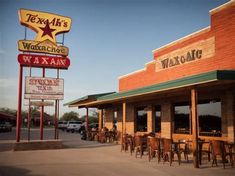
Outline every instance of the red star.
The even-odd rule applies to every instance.
[[[42,37],[46,35],[50,36],[53,40],[52,32],[56,30],[57,29],[51,29],[48,23],[49,22],[47,22],[45,27],[40,27],[40,28],[43,32]]]

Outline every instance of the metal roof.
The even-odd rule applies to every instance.
[[[78,104],[84,103],[84,102],[88,103],[86,102],[96,101],[99,97],[104,96],[106,95],[116,93],[114,92],[109,92],[105,93],[95,94],[87,95],[85,96],[69,102],[62,105],[67,106],[72,106]]]

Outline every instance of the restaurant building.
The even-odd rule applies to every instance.
[[[235,1],[229,1],[229,2],[210,11],[211,22],[210,26],[156,49],[152,51],[153,55],[153,60],[145,64],[144,68],[118,78],[119,84],[119,91],[115,93],[100,94],[87,96],[66,104],[70,107],[87,108],[94,107],[98,108],[99,116],[99,128],[105,127],[112,129],[114,123],[116,123],[118,131],[129,134],[153,132],[164,138],[169,138],[175,140],[182,139],[189,139],[193,141],[194,147],[198,138],[205,139],[215,139],[233,142],[235,141],[235,58]]]

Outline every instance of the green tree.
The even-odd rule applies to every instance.
[[[71,111],[72,112],[68,112],[64,113],[61,119],[62,120],[68,121],[71,120],[79,120],[79,114],[77,112]]]
[[[98,123],[98,111],[97,113],[96,109],[90,109],[89,116],[88,115],[88,120],[89,124],[92,123]],[[79,119],[82,120],[84,123],[86,120],[86,115],[84,115]]]

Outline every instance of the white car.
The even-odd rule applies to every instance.
[[[74,130],[80,129],[82,122],[83,121],[68,121],[66,131],[68,132],[72,132],[72,133],[76,131]]]
[[[60,129],[64,131],[66,128],[67,130],[67,123],[69,122],[65,121],[59,121],[58,124],[58,129]]]

